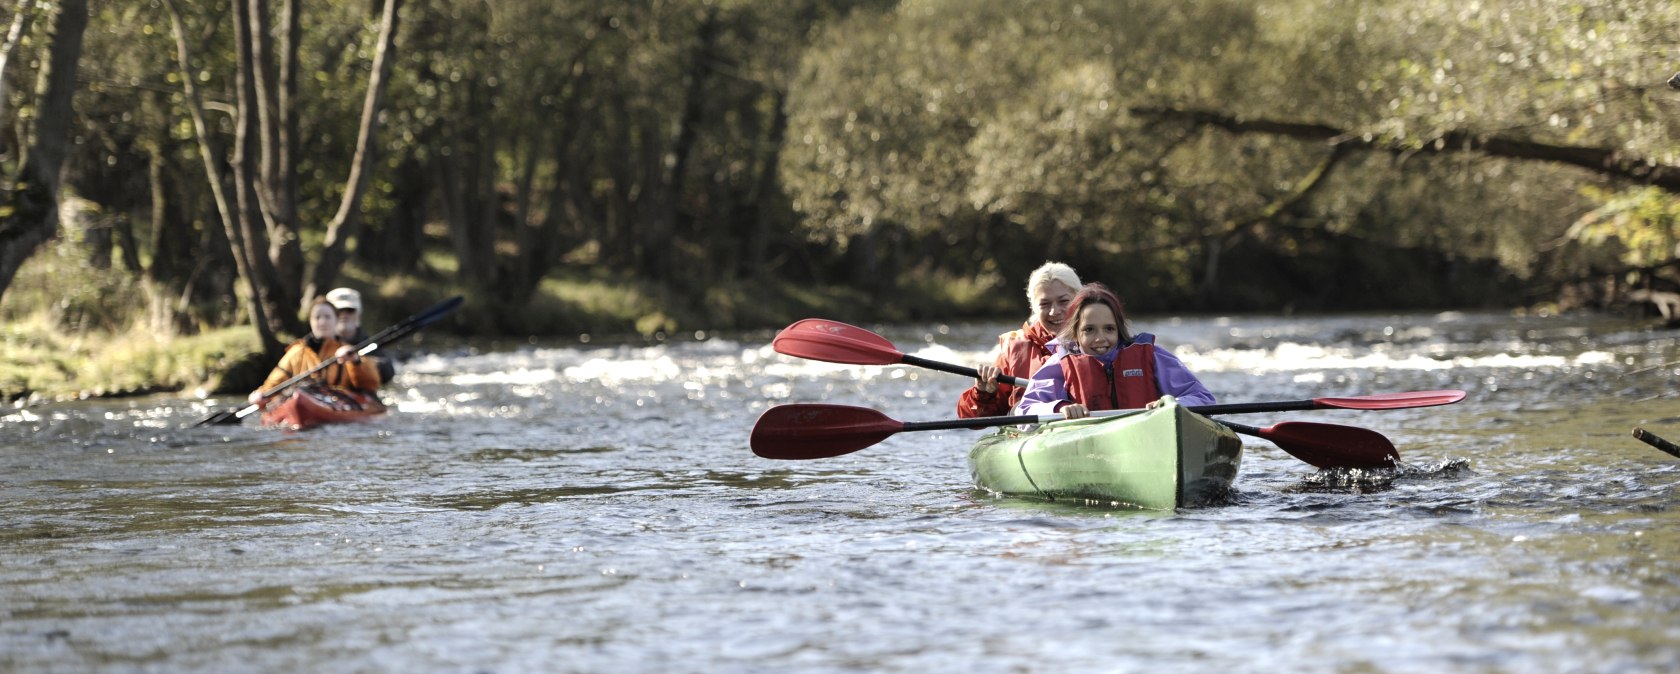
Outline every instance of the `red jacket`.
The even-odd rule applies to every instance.
[[[994,362],[1002,375],[1028,379],[1056,352],[1051,344],[1055,336],[1036,321],[1027,321],[1020,329],[1000,335],[998,339],[999,348]],[[1020,400],[1024,390],[999,382],[996,392],[988,393],[973,385],[963,392],[957,406],[958,417],[965,418],[1007,415]]]
[[[1147,342],[1135,342],[1117,351],[1111,363],[1106,363],[1097,357],[1081,354],[1069,354],[1061,360],[1066,392],[1071,401],[1085,405],[1091,411],[1141,408],[1161,397],[1155,374],[1155,346]]]

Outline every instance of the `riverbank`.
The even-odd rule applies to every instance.
[[[362,270],[349,269],[343,283],[362,291],[365,307],[364,325],[371,333],[447,297],[463,293],[469,299],[460,310],[414,339],[496,343],[558,339],[600,342],[639,341],[653,343],[701,334],[779,328],[800,317],[829,316],[858,322],[920,320],[1003,315],[1014,296],[954,279],[927,279],[916,291],[898,294],[888,306],[855,289],[745,283],[681,293],[640,280],[589,271],[557,274],[543,282],[530,300],[517,304],[491,297],[482,297],[449,283],[415,276],[375,277]],[[197,394],[245,392],[257,386],[267,370],[254,330],[247,325],[208,328],[192,335],[159,335],[146,327],[144,297],[129,284],[101,282],[98,273],[65,274],[53,266],[31,262],[0,309],[0,401],[25,405],[56,401],[180,391]]]
[[[191,336],[160,338],[139,328],[115,332],[95,329],[82,332],[59,331],[44,310],[23,320],[9,321],[0,330],[0,401],[28,404],[60,400],[121,396],[191,389],[215,382],[228,365],[256,353],[254,332],[248,327],[225,328]]]

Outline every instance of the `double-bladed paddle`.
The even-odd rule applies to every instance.
[[[878,443],[895,434],[918,431],[972,429],[1021,424],[1039,424],[1062,419],[1063,415],[1023,415],[973,418],[926,422],[901,422],[870,408],[820,404],[786,404],[772,407],[760,416],[751,433],[750,444],[755,455],[771,459],[799,460],[829,458],[854,452]],[[1310,422],[1283,422],[1262,429],[1219,421],[1237,432],[1267,439],[1291,455],[1318,468],[1385,468],[1394,466],[1399,457],[1394,445],[1380,433],[1362,428]],[[1136,414],[1142,410],[1093,411],[1094,417]]]
[[[772,346],[777,353],[818,361],[862,365],[881,365],[906,364],[976,378],[979,373],[973,368],[929,360],[903,353],[884,337],[863,328],[825,319],[805,319],[788,326],[773,339]],[[1391,410],[1452,404],[1462,400],[1466,394],[1460,390],[1434,390],[1345,397],[1325,397],[1306,400],[1225,404],[1198,406],[1190,409],[1205,415],[1294,411],[1325,409]],[[1011,376],[999,376],[999,381],[1019,387],[1026,387],[1029,380]]]
[[[887,365],[903,363],[978,378],[976,369],[924,359],[902,353],[889,340],[863,328],[825,319],[806,319],[794,323],[777,335],[772,344],[774,350],[785,355],[836,363]],[[1364,428],[1305,422],[1286,422],[1262,429],[1219,421],[1238,432],[1267,439],[1303,461],[1320,468],[1333,467],[1367,468],[1393,466],[1399,457],[1391,441],[1379,433]],[[1329,397],[1306,400],[1195,406],[1188,408],[1203,415],[1325,409],[1387,410],[1452,404],[1466,397],[1462,390],[1439,390],[1346,397]],[[884,420],[847,412],[856,423],[850,430],[843,418],[839,427],[822,425],[822,416],[814,417],[820,431],[836,438],[818,443],[816,452],[792,452],[807,455],[770,458],[823,458],[822,452],[842,449],[863,438],[867,443],[838,452],[845,453],[871,445],[900,430],[881,425]],[[976,423],[983,419],[966,419],[950,422],[926,422],[914,429],[970,428],[1021,423],[1042,423],[1039,416],[990,418],[1006,420],[995,424]],[[799,415],[796,409],[771,418],[772,430],[767,431],[765,445],[790,446],[773,440],[784,429],[798,430],[799,424],[787,421]],[[1000,381],[1024,388],[1029,381],[1017,377],[999,376]],[[760,453],[756,441],[760,431],[754,426],[755,453]],[[1060,415],[1049,415],[1042,420],[1055,420]]]
[[[361,356],[377,350],[380,346],[394,342],[410,335],[422,328],[438,321],[457,308],[465,299],[460,296],[456,296],[435,305],[417,314],[392,325],[355,346],[356,355]],[[262,407],[262,402],[306,380],[324,368],[341,360],[337,356],[323,360],[316,366],[260,393],[260,401],[236,410],[226,410],[215,413],[194,423],[191,427],[219,424],[236,424]]]

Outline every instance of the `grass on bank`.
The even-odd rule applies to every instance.
[[[962,316],[1000,316],[1025,305],[1024,295],[995,291],[996,279],[986,275],[957,279],[917,269],[903,269],[888,302],[859,289],[743,280],[685,292],[596,266],[569,266],[543,280],[532,298],[518,305],[465,291],[452,281],[454,260],[446,255],[427,256],[427,274],[380,276],[355,266],[346,267],[342,284],[362,291],[365,308],[364,325],[370,334],[452,295],[467,294],[467,302],[454,314],[412,340],[475,341],[492,348],[504,340],[522,342],[535,338],[660,341],[697,334],[780,328],[798,319],[817,316],[858,323],[933,320]],[[51,242],[22,268],[0,302],[0,400],[33,402],[172,391],[239,395],[256,387],[269,368],[258,356],[255,330],[247,325],[224,326],[202,325],[194,335],[160,335],[147,328],[147,300],[136,279],[121,269],[92,269],[75,243]]]
[[[190,389],[215,381],[222,370],[256,350],[254,332],[247,326],[223,328],[197,335],[164,339],[141,328],[112,332],[97,330],[81,333],[68,333],[57,329],[45,311],[23,320],[7,322],[0,330],[0,399],[50,400],[135,394]]]

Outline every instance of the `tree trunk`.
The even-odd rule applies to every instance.
[[[242,22],[240,74],[247,78],[241,108],[247,120],[242,126],[248,138],[238,146],[255,157],[245,164],[245,177],[256,215],[267,232],[268,255],[280,285],[270,291],[287,304],[301,305],[309,301],[302,294],[304,267],[297,203],[292,130],[289,126],[295,112],[284,108],[296,97],[296,40],[300,34],[295,0],[286,0],[280,41],[278,46],[271,21],[269,0],[245,0],[240,5],[246,16]],[[293,318],[284,322],[291,331],[301,330],[302,320]],[[282,311],[278,315],[289,318],[294,312]]]
[[[541,222],[534,221],[535,180],[546,135],[543,127],[539,127],[528,137],[514,140],[514,147],[524,146],[525,152],[520,161],[519,178],[517,182],[513,220],[514,266],[502,284],[505,292],[502,297],[515,305],[524,304],[546,270],[546,255],[542,254],[552,238],[548,231],[551,222],[557,219],[551,207]]]
[[[603,250],[602,262],[611,266],[626,266],[639,264],[641,260],[636,232],[639,221],[637,198],[641,196],[642,188],[635,176],[635,160],[629,150],[636,147],[632,137],[632,121],[629,117],[628,105],[621,94],[614,94],[616,110],[609,111],[613,146],[626,149],[622,153],[608,153],[599,159],[606,163],[610,181],[600,238]]]
[[[462,280],[479,290],[493,291],[498,283],[495,256],[496,235],[494,177],[494,137],[491,132],[495,95],[476,83],[468,83],[467,111],[461,119],[452,121],[444,132],[444,142],[452,151],[450,155],[431,162],[434,178],[432,182],[441,202],[451,241],[455,250]]]
[[[83,38],[88,21],[87,0],[61,0],[54,22],[51,48],[40,73],[35,139],[4,196],[10,212],[0,218],[0,299],[25,260],[44,242],[56,234],[58,227],[59,172],[67,152],[73,115],[72,105]]]
[[[9,83],[11,56],[24,37],[28,34],[33,20],[35,0],[21,0],[17,9],[3,45],[0,45],[0,124],[10,123],[6,120],[11,93]],[[0,147],[0,153],[4,153],[5,148]]]
[[[751,278],[762,283],[769,273],[767,254],[772,233],[771,219],[765,212],[765,202],[772,198],[782,199],[783,192],[777,189],[780,152],[784,144],[789,118],[786,108],[786,91],[777,91],[773,96],[773,115],[768,135],[763,141],[762,159],[754,191],[747,200],[748,208],[745,265]]]
[[[243,218],[226,192],[217,148],[204,113],[202,97],[195,84],[184,24],[175,0],[163,0],[170,14],[177,50],[177,62],[186,96],[186,107],[193,120],[197,140],[207,179],[239,277],[244,280],[251,297],[246,303],[252,324],[258,332],[259,342],[265,352],[276,353],[282,346],[269,319],[270,307],[258,299],[262,294],[262,275],[258,268],[267,264],[267,257],[249,255],[253,247],[245,240],[246,230]]]
[[[152,331],[161,335],[191,334],[197,327],[181,307],[183,297],[190,297],[193,291],[192,282],[196,275],[193,263],[196,259],[201,267],[211,257],[209,248],[201,249],[196,255],[192,245],[195,237],[190,220],[182,207],[185,202],[169,161],[174,146],[166,127],[158,127],[150,144],[149,171],[151,236],[148,247],[152,251],[151,264],[141,273],[148,301],[148,324]]]
[[[385,95],[395,54],[395,42],[398,26],[398,12],[402,0],[384,0],[380,37],[363,109],[355,154],[339,208],[329,226],[319,260],[303,292],[304,300],[323,293],[336,282],[347,256],[347,241],[358,236],[362,224],[360,206],[377,155],[374,136]]]
[[[283,259],[286,248],[300,246],[295,232],[270,223],[260,201],[262,197],[260,188],[263,129],[259,119],[262,105],[258,87],[259,43],[266,44],[269,36],[255,33],[250,3],[234,0],[237,62],[235,86],[238,113],[235,122],[235,136],[232,162],[236,212],[253,278],[254,301],[263,304],[270,330],[277,334],[301,334],[305,328],[297,310],[299,289],[288,285],[277,261]]]
[[[392,272],[412,272],[418,270],[424,235],[424,226],[431,192],[427,166],[411,155],[399,163],[391,176],[392,190],[388,197],[393,205],[383,222],[374,223],[361,235],[356,251],[357,259],[370,268]],[[423,146],[431,132],[423,129],[417,145]]]
[[[115,221],[123,216],[119,211],[114,213],[84,213],[82,217],[82,241],[90,268],[97,270],[109,270],[112,266],[112,258],[116,248],[115,237]],[[91,207],[95,206],[94,202],[85,202]]]
[[[183,207],[185,201],[177,198],[181,191],[169,158],[175,155],[176,145],[168,129],[170,123],[153,128],[149,143],[148,181],[150,197],[150,220],[152,228],[148,249],[152,251],[151,264],[144,271],[145,276],[153,282],[175,289],[182,289],[190,275],[195,254],[191,246],[194,238],[190,221]],[[147,98],[154,112],[161,113],[165,106],[163,94],[155,94]]]
[[[643,231],[641,269],[646,277],[657,280],[670,280],[674,276],[676,232],[688,229],[683,206],[689,172],[688,167],[699,138],[699,129],[704,113],[704,92],[708,63],[714,56],[717,33],[717,9],[708,8],[697,29],[697,40],[683,76],[683,108],[677,123],[677,133],[667,154],[663,147],[663,138],[658,134],[646,134],[644,152],[649,156],[651,167],[670,167],[653,174],[659,177],[651,183],[659,186],[649,220]]]

